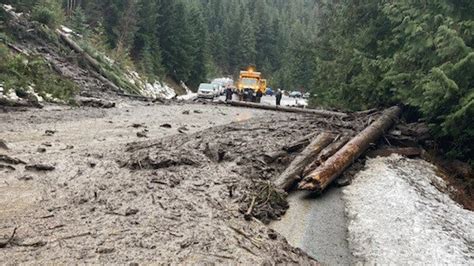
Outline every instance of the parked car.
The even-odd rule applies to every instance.
[[[300,98],[302,97],[302,93],[298,91],[292,91],[289,95],[289,97],[296,98]]]
[[[272,88],[267,88],[266,91],[266,95],[271,96],[275,95],[274,94],[274,92]]]
[[[218,86],[215,84],[205,83],[201,83],[198,89],[198,97],[201,98],[206,98],[213,99],[218,96],[219,92],[218,90]]]

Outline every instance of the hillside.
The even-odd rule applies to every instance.
[[[176,85],[172,85],[175,89],[163,82],[142,78],[138,73],[127,67],[119,65],[102,53],[96,50],[85,41],[83,37],[66,27],[61,26],[56,30],[38,22],[32,21],[29,14],[15,12],[13,6],[3,5],[2,26],[4,32],[1,36],[0,48],[1,52],[2,86],[4,98],[12,100],[11,105],[35,105],[39,101],[76,104],[81,103],[81,97],[104,99],[112,99],[119,96],[136,95],[151,98],[158,98],[169,99],[179,94],[186,93],[186,88]],[[168,83],[174,81],[168,79]]]

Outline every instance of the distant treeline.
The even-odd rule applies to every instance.
[[[297,0],[143,0],[3,0],[23,9],[35,10],[39,19],[49,24],[65,23],[78,32],[87,36],[97,46],[101,45],[110,50],[116,59],[131,63],[141,72],[153,77],[171,76],[178,81],[182,81],[194,87],[213,76],[235,74],[242,68],[253,65],[265,73],[274,86],[281,86],[289,89],[304,88],[310,85],[311,76],[308,57],[309,45],[315,36],[318,14],[317,1]]]

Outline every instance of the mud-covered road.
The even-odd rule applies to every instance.
[[[324,121],[314,117],[202,104],[145,105],[144,103],[125,102],[112,109],[76,108],[49,106],[42,110],[0,113],[0,139],[6,143],[8,150],[1,149],[0,153],[23,162],[0,162],[0,242],[6,247],[0,248],[0,263],[149,263],[153,262],[172,263],[219,262],[258,263],[316,263],[311,258],[287,244],[285,240],[263,224],[283,213],[287,202],[272,189],[269,179],[283,170],[290,161],[291,155],[270,164],[263,162],[262,154],[280,149],[284,145],[306,134],[323,129]],[[257,195],[265,195],[257,197],[251,220],[246,222],[243,214],[248,208],[249,202]],[[37,170],[38,166],[51,166],[54,170]]]

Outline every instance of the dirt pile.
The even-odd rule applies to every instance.
[[[126,160],[123,165],[133,170],[149,171],[153,175],[167,177],[154,179],[171,186],[175,186],[190,179],[199,180],[206,188],[205,193],[215,201],[220,202],[225,205],[231,204],[242,213],[248,216],[253,216],[266,223],[283,215],[288,206],[285,193],[275,189],[270,180],[281,173],[294,157],[297,150],[292,153],[286,153],[274,160],[267,160],[268,155],[285,149],[288,144],[307,135],[327,130],[340,133],[345,132],[356,132],[346,127],[343,121],[332,123],[331,129],[324,125],[329,125],[327,120],[311,116],[295,116],[289,117],[285,115],[280,119],[256,119],[241,123],[234,123],[226,126],[216,127],[190,135],[177,135],[155,141],[129,144],[127,150],[130,154],[130,159]],[[194,171],[194,175],[189,175],[189,171],[197,168],[203,171]],[[210,186],[216,183],[227,185],[214,187]],[[216,198],[212,197],[213,193],[220,196]]]

